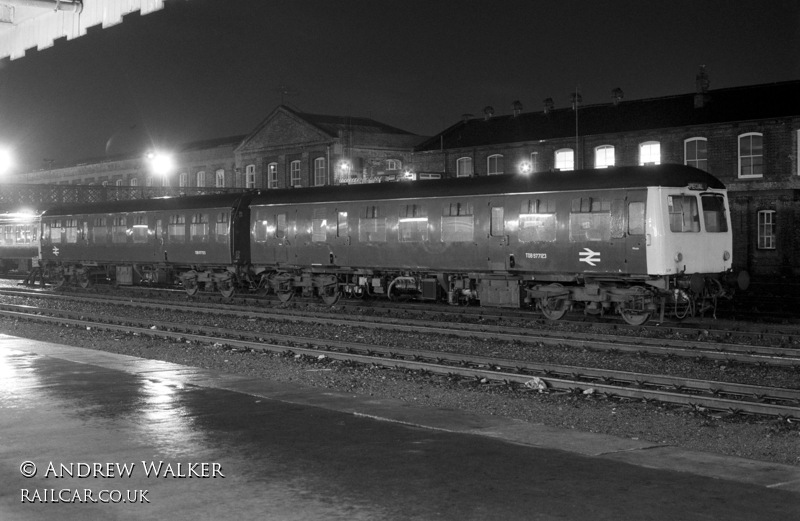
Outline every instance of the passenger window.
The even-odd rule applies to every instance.
[[[386,242],[386,218],[382,216],[378,206],[367,206],[364,210],[359,219],[359,242]]]
[[[596,241],[606,241],[611,239],[611,199],[586,197],[573,199],[570,216],[570,242]]]
[[[441,226],[441,238],[442,242],[473,242],[474,226],[473,207],[471,203],[450,203],[444,205]]]
[[[556,224],[555,201],[550,199],[534,199],[523,201],[520,208],[518,234],[518,238],[520,242],[552,242],[556,240]]]
[[[228,239],[229,231],[229,214],[226,212],[219,212],[216,217],[216,223],[214,233],[215,237],[215,241],[219,243],[226,243]]]
[[[198,242],[205,243],[209,242],[209,231],[208,214],[199,213],[192,215],[190,230],[190,242]]]
[[[125,216],[114,216],[112,222],[112,242],[118,244],[123,244],[127,242],[127,220]]]
[[[178,214],[176,215],[171,215],[169,219],[168,232],[168,239],[170,243],[186,243],[186,236],[185,215]]]
[[[409,204],[401,207],[398,223],[398,238],[399,242],[420,242],[428,240],[428,223],[427,210],[420,205],[414,204]]]
[[[628,235],[643,235],[645,232],[645,202],[630,202],[628,205]]]
[[[727,219],[723,196],[719,194],[702,194],[701,199],[703,210],[703,219],[706,232],[715,233],[728,232]]]
[[[133,243],[146,243],[148,240],[149,232],[146,215],[140,215],[134,216],[133,233]]]
[[[675,232],[700,232],[699,216],[697,204],[697,200],[696,196],[679,195],[674,196],[668,196],[668,204],[670,227],[670,231]]]
[[[275,237],[278,239],[282,239],[286,238],[287,234],[288,227],[287,220],[287,213],[282,213],[275,216],[276,221],[275,232]]]

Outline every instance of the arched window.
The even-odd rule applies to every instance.
[[[555,169],[563,171],[569,171],[574,170],[574,151],[568,147],[564,149],[560,149],[555,152]]]
[[[644,142],[639,145],[639,165],[657,165],[661,163],[660,144],[658,141],[651,141],[647,142]]]
[[[319,157],[314,160],[314,186],[322,186],[326,184],[327,177],[326,172],[326,162],[324,157]]]
[[[708,172],[707,139],[708,138],[699,137],[695,137],[684,140],[684,160],[686,165],[695,167]]]
[[[188,186],[188,174],[185,172],[183,172],[179,174],[179,187],[184,187]]]
[[[290,163],[290,172],[291,186],[301,186],[301,180],[300,161],[296,160]]]
[[[206,175],[205,171],[198,171],[196,175],[196,186],[199,187],[205,187],[206,185]]]
[[[595,148],[595,168],[607,168],[615,165],[615,150],[613,146],[609,145],[603,145]]]
[[[215,173],[215,185],[218,189],[219,188],[225,187],[225,173],[224,169],[218,169]]]
[[[503,163],[503,154],[496,154],[488,156],[487,161],[487,172],[489,175],[504,174]]]
[[[277,169],[278,165],[276,162],[268,163],[267,170],[267,188],[273,189],[278,188],[278,176]]]
[[[245,184],[246,188],[250,189],[255,188],[255,164],[250,164],[245,167]]]
[[[762,177],[763,173],[763,135],[760,133],[747,133],[739,136],[738,142],[739,150],[738,154],[739,160],[739,178],[751,178]]]
[[[122,179],[118,179],[117,181],[116,179],[115,185],[118,187],[123,186],[123,181]]]
[[[473,175],[473,162],[471,157],[462,157],[457,160],[457,177],[467,177]]]
[[[133,187],[138,186],[138,179],[134,177],[130,179],[129,185]]]

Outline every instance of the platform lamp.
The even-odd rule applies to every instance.
[[[174,169],[174,160],[172,154],[158,151],[149,151],[146,156],[151,171],[156,175],[162,177],[162,185],[164,180]]]

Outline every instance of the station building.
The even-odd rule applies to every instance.
[[[510,174],[522,175],[551,170],[596,169],[599,176],[609,166],[679,163],[700,167],[721,179],[730,192],[730,208],[734,234],[734,256],[737,266],[760,278],[776,280],[800,276],[800,173],[800,81],[712,90],[704,69],[700,69],[693,93],[630,101],[619,88],[611,90],[608,104],[582,105],[579,93],[573,93],[563,107],[548,98],[535,110],[526,112],[521,101],[512,102],[504,114],[486,106],[478,117],[467,113],[456,123],[432,137],[423,137],[367,118],[308,114],[280,104],[250,134],[186,144],[174,153],[175,167],[169,176],[155,174],[144,155],[106,159],[19,174],[22,183],[161,187],[167,193],[201,193],[209,189],[270,189],[435,178]]]

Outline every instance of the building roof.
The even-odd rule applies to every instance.
[[[792,116],[800,116],[800,81],[785,82],[724,89],[665,97],[586,106],[580,106],[577,115],[577,131],[582,136],[628,132],[639,132],[657,129]],[[572,137],[576,137],[576,113],[571,107],[546,111],[467,119],[452,126],[416,147],[416,151],[423,151],[513,143]],[[696,108],[697,97],[703,102]]]

